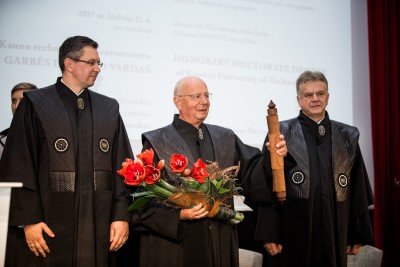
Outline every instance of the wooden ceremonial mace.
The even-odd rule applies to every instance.
[[[276,144],[280,142],[280,130],[279,123],[276,106],[271,99],[268,108],[268,115],[266,116],[268,127],[269,132],[268,133],[270,148],[271,164],[273,177],[273,192],[276,192],[276,194],[278,201],[282,202],[286,200],[286,191],[284,171],[284,163],[283,156],[281,156],[276,153],[277,149]]]

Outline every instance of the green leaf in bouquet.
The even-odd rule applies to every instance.
[[[219,199],[221,197],[218,191],[218,189],[214,183],[215,182],[211,182],[210,185],[208,194],[212,196],[215,199]]]
[[[153,199],[153,197],[149,196],[142,196],[144,197],[137,198],[128,209],[128,211],[136,211],[143,207],[145,205]]]
[[[200,186],[200,183],[197,181],[193,179],[189,179],[191,180],[185,178],[179,177],[179,180],[180,182],[183,186],[187,192],[194,191],[198,190]]]
[[[223,188],[229,189],[233,187],[234,187],[234,185],[237,179],[229,179],[224,183]]]
[[[231,191],[232,193],[235,192],[242,190],[242,188],[240,187],[235,187],[234,188],[233,187]]]
[[[222,177],[218,177],[220,178],[217,178],[213,180],[212,181],[213,185],[215,185],[215,187],[217,190],[220,195],[221,193],[221,195],[226,193],[230,191],[228,190],[223,188],[223,181]]]
[[[209,192],[210,184],[210,180],[207,178],[206,178],[204,183],[201,184],[198,190],[206,194],[210,193]]]
[[[214,185],[215,185],[217,189],[220,189],[222,187],[223,183],[223,179],[215,179],[212,181]]]
[[[218,191],[218,193],[222,195],[230,192],[232,190],[224,188],[219,188]]]
[[[131,194],[130,195],[136,198],[137,197],[155,197],[155,194],[150,191],[141,191],[139,192],[135,192]]]

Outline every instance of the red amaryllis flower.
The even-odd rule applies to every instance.
[[[148,184],[154,184],[158,181],[160,180],[160,170],[151,165],[147,165],[146,167],[145,165],[145,174],[144,181]]]
[[[141,160],[142,161],[144,165],[153,165],[154,157],[154,153],[153,149],[148,149],[137,155],[137,158]]]
[[[143,180],[145,175],[145,171],[142,160],[137,160],[133,161],[128,159],[122,164],[123,168],[117,172],[125,178],[124,182],[129,185],[135,186],[140,184]],[[123,165],[126,164],[126,166]]]
[[[204,183],[205,182],[205,178],[209,177],[209,173],[206,170],[207,165],[200,159],[198,159],[196,163],[194,165],[191,171],[190,176],[196,180],[200,183]]]
[[[133,164],[133,163],[132,159],[128,158],[126,158],[126,159],[122,164],[122,169],[118,170],[117,172],[120,176],[124,176],[125,173],[128,166],[132,164]]]
[[[188,162],[187,158],[180,154],[173,154],[171,157],[170,167],[171,167],[172,172],[177,173],[181,173],[184,171],[188,164]]]

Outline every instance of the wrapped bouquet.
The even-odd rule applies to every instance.
[[[239,170],[239,166],[234,166],[224,169],[220,169],[217,162],[207,165],[200,158],[190,170],[188,167],[188,159],[184,156],[180,154],[173,154],[171,157],[170,166],[171,170],[176,176],[179,182],[179,186],[173,186],[164,179],[162,177],[165,161],[161,159],[155,166],[154,161],[154,151],[150,149],[139,154],[135,160],[127,158],[122,164],[122,168],[117,173],[124,178],[124,182],[129,185],[141,188],[143,190],[137,190],[131,194],[134,198],[134,203],[128,208],[131,212],[139,209],[155,198],[170,206],[178,208],[190,208],[201,203],[205,206],[206,210],[209,212],[208,217],[233,223],[240,223],[244,218],[243,214],[236,211],[224,203],[227,200],[232,198],[241,188],[236,186],[236,177]]]

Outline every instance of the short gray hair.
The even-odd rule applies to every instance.
[[[300,94],[300,85],[310,81],[320,81],[324,83],[325,83],[327,91],[328,91],[328,82],[325,76],[322,72],[316,71],[312,71],[306,70],[308,71],[305,71],[297,78],[296,83],[296,89],[298,97]]]

